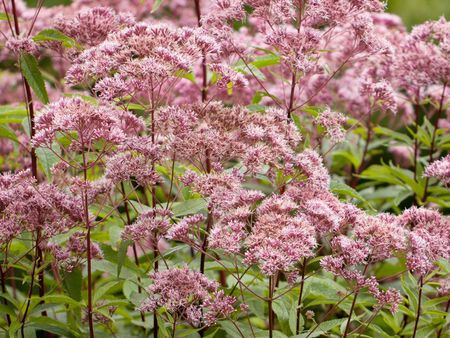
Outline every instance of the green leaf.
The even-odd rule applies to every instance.
[[[1,304],[0,305],[0,313],[9,314],[11,316],[16,316],[16,314],[12,307],[7,305]]]
[[[410,137],[405,134],[397,132],[388,128],[383,128],[385,127],[378,126],[373,129],[376,134],[381,135],[387,136],[393,139],[395,139],[409,145],[413,143],[413,141]]]
[[[117,278],[119,278],[122,268],[123,265],[127,256],[127,252],[128,248],[132,243],[132,241],[130,240],[122,240],[119,247],[117,257]]]
[[[48,148],[37,148],[35,152],[38,159],[39,159],[39,163],[41,168],[45,175],[49,178],[53,177],[52,176],[51,170],[54,164],[58,163],[60,160],[56,154],[54,154],[58,152],[59,145],[56,144],[52,145],[53,151]]]
[[[253,327],[253,331],[248,324],[246,324],[239,322],[235,322],[235,325],[230,321],[221,321],[220,324],[222,328],[226,331],[229,337],[242,337],[242,334],[245,338],[249,337],[253,337],[253,332],[255,337],[260,338],[266,338],[269,336],[269,332],[267,330],[263,330]],[[273,333],[273,338],[287,338],[287,336],[280,331],[274,330]],[[240,333],[235,326],[239,326]]]
[[[250,63],[245,64],[241,59],[240,61],[235,64],[232,68],[236,71],[241,73],[245,75],[251,75],[255,76],[259,80],[263,81],[267,78],[265,76],[254,64]]]
[[[194,199],[190,199],[185,201],[175,202],[171,204],[171,209],[175,217],[179,217],[193,214],[202,212],[206,212],[207,204],[205,200],[200,198],[196,198]],[[152,210],[149,206],[144,205],[135,201],[129,201],[133,206],[139,213],[143,213]]]
[[[183,78],[188,80],[195,84],[196,83],[196,79],[194,74],[193,72],[189,72],[178,70],[180,71],[176,71],[175,74],[176,77]]]
[[[253,62],[250,63],[255,66],[257,68],[263,68],[271,65],[275,65],[280,63],[280,59],[279,55],[273,54],[266,54],[268,55],[259,56],[255,58]]]
[[[409,306],[413,311],[415,314],[418,306],[418,298],[417,293],[418,293],[417,289],[418,287],[417,283],[414,278],[409,271],[407,274],[402,274],[401,278],[402,288],[404,292],[408,297],[408,300]]]
[[[192,199],[188,200],[179,202],[174,202],[172,206],[172,211],[174,215],[174,216],[178,217],[193,214],[202,212],[206,211],[207,205],[206,201],[203,199]]]
[[[82,273],[80,269],[74,269],[73,271],[69,272],[64,271],[63,274],[64,279],[63,282],[64,289],[66,290],[70,297],[78,301],[81,301],[82,297],[81,298],[82,280]]]
[[[152,13],[156,12],[159,8],[162,3],[162,0],[155,0],[152,7],[151,12]]]
[[[81,306],[80,302],[68,296],[64,295],[55,295],[51,294],[53,295],[47,295],[43,297],[39,298],[40,297],[36,297],[37,299],[41,299],[47,303],[70,305],[76,307],[77,307]]]
[[[330,183],[330,190],[334,193],[336,193],[344,195],[349,196],[360,201],[364,203],[368,203],[368,201],[363,197],[354,189],[343,182],[339,181],[335,179],[332,179]]]
[[[327,278],[311,277],[305,281],[305,295],[307,295],[315,300],[318,298],[323,298],[331,300],[336,300],[340,299],[342,295],[346,293],[346,289],[331,279]]]
[[[74,332],[67,328],[67,325],[48,317],[34,317],[30,319],[30,325],[27,326],[32,327],[38,329],[60,335],[61,336],[70,338],[78,336],[74,334]]]
[[[400,185],[413,191],[420,197],[422,196],[424,190],[422,185],[422,181],[416,182],[414,179],[412,171],[393,166],[394,165],[389,166],[385,164],[381,165],[373,165],[368,168],[361,173],[360,177],[366,179],[372,180],[383,183],[387,183],[393,185]]]
[[[8,19],[7,15],[5,14],[7,13],[1,12],[0,13],[0,20],[3,21],[7,21]]]
[[[17,137],[13,130],[7,126],[0,125],[0,138],[7,138],[13,141],[17,142]]]
[[[342,157],[347,160],[352,164],[354,168],[358,168],[361,162],[361,160],[358,156],[358,154],[350,152],[351,151],[341,150],[336,150],[338,151],[334,151],[332,154],[333,157]]]
[[[26,117],[27,119],[27,111],[24,105],[13,106],[9,105],[4,105],[6,106],[0,106],[0,124],[18,123],[22,123],[22,122]]]
[[[97,288],[96,289],[94,294],[93,301],[94,305],[97,302],[106,294],[112,289],[117,286],[120,282],[121,281],[111,281]]]
[[[322,322],[319,325],[314,331],[313,333],[309,334],[308,332],[303,334],[296,336],[295,337],[303,338],[309,336],[307,337],[313,338],[311,337],[326,336],[325,333],[336,327],[340,325],[348,319],[346,318],[342,318],[340,319],[335,319]],[[312,328],[309,332],[312,332]]]
[[[100,261],[95,260],[97,261],[93,261],[92,266],[93,271],[96,270],[106,272],[114,276],[115,275],[117,274],[117,267],[115,263],[108,261],[104,260]],[[123,266],[121,272],[121,273],[118,278],[127,279],[132,278],[136,276],[136,272],[129,268],[125,266]]]
[[[48,95],[46,90],[44,81],[41,73],[38,67],[38,63],[35,57],[31,54],[25,53],[20,56],[20,66],[23,74],[26,79],[36,95],[42,103],[46,104],[49,102]]]
[[[78,47],[76,48],[81,48],[81,47],[76,41],[59,31],[55,29],[44,29],[32,38],[35,42],[48,41],[57,41],[61,42],[64,47],[69,48]]]
[[[297,319],[297,307],[295,303],[294,303],[291,308],[289,315],[289,327],[292,333],[295,334],[296,334]],[[304,323],[304,318],[302,314],[300,314],[299,331],[301,332],[303,331]]]

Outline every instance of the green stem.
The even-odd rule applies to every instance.
[[[302,296],[303,294],[305,277],[306,265],[307,260],[308,259],[304,258],[301,273],[301,278],[300,291],[297,305],[297,309],[296,328],[296,334],[298,335],[300,332],[300,328],[301,308]]]
[[[348,334],[348,331],[350,327],[351,320],[352,314],[354,310],[357,298],[359,293],[359,289],[358,288],[355,292],[351,307],[350,309],[349,316],[345,329],[344,333],[343,338],[346,338]],[[366,264],[366,265],[362,274],[364,277],[366,273],[369,265],[370,264]]]
[[[412,338],[415,338],[417,333],[418,325],[421,313],[421,304],[422,298],[423,282],[423,278],[421,275],[419,283],[418,306],[417,311]]]
[[[443,111],[444,97],[445,97],[446,83],[444,83],[443,86],[443,91],[440,100],[437,116],[435,121],[434,122],[434,128],[430,147],[429,158],[429,164],[431,164],[433,160],[433,156],[435,149],[436,138],[438,123],[441,117]],[[429,177],[426,177],[424,192],[422,199],[422,202],[426,202],[428,193],[429,181]]]
[[[269,279],[269,284],[268,289],[269,287],[268,305],[268,310],[269,328],[269,338],[273,338],[274,319],[273,306],[273,276],[270,276]]]

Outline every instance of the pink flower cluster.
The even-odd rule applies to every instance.
[[[433,162],[425,169],[425,173],[424,175],[428,177],[434,177],[440,180],[445,185],[450,185],[450,155],[447,155],[447,156],[439,160]]]
[[[244,242],[247,248],[245,255],[245,261],[249,264],[257,263],[265,274],[272,275],[278,272],[287,270],[302,259],[313,255],[313,250],[316,245],[315,232],[314,228],[302,214],[295,214],[299,207],[286,195],[274,196],[267,199],[261,204],[256,211],[256,219],[251,232]]]
[[[139,311],[152,312],[164,306],[171,315],[181,320],[185,320],[195,327],[214,324],[220,318],[228,317],[234,310],[233,305],[236,302],[234,297],[226,296],[222,290],[218,290],[218,284],[210,280],[200,273],[186,268],[175,268],[164,271],[151,273],[149,277],[153,280],[153,284],[146,289],[150,296],[139,306]]]
[[[0,244],[3,245],[8,243],[13,239],[25,232],[41,231],[41,244],[56,235],[65,232],[79,223],[83,221],[83,215],[78,198],[69,195],[58,189],[56,186],[44,183],[37,184],[28,170],[14,174],[4,174],[0,176],[0,227],[2,230],[0,233]]]

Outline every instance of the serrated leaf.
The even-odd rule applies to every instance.
[[[49,101],[48,96],[43,78],[41,73],[38,67],[38,63],[36,59],[33,55],[26,53],[20,55],[20,64],[21,70],[23,74],[33,91],[42,103],[47,104]]]
[[[293,304],[289,314],[289,327],[292,333],[295,334],[296,334],[297,319],[297,308],[296,304]],[[304,318],[302,314],[300,314],[299,328],[299,332],[301,332],[303,331],[304,323]]]
[[[198,198],[190,199],[185,201],[175,202],[171,204],[171,209],[175,217],[179,217],[207,211],[207,204],[205,200]],[[151,210],[152,208],[134,201],[129,201],[133,206],[139,213],[143,213]]]
[[[241,60],[235,64],[232,68],[237,72],[239,72],[245,75],[252,75],[258,79],[262,81],[265,81],[266,77],[265,76],[255,65],[251,63],[247,63],[247,64]]]
[[[35,42],[50,41],[56,41],[61,42],[64,47],[71,48],[75,47],[79,48],[81,47],[76,41],[59,31],[55,29],[44,29],[32,38]]]
[[[75,307],[77,307],[81,306],[80,302],[68,296],[64,295],[55,295],[51,294],[53,295],[47,295],[43,297],[36,297],[37,299],[45,301],[45,303],[51,303],[58,304],[71,305]]]
[[[325,334],[327,332],[340,325],[348,319],[346,318],[342,318],[340,319],[335,319],[322,322],[319,325],[315,330],[314,328],[314,332],[311,331],[313,330],[312,328],[309,332],[312,332],[312,333],[303,333],[303,334],[297,336],[295,336],[300,338],[307,337],[307,336],[311,338],[321,336]]]
[[[122,268],[123,265],[127,256],[127,252],[128,248],[132,243],[132,241],[128,240],[122,240],[119,247],[117,255],[117,278],[119,278]]]
[[[54,144],[53,146],[52,144],[53,151],[47,148],[37,148],[35,151],[37,156],[39,160],[39,164],[41,168],[45,175],[49,178],[53,177],[52,176],[51,170],[54,164],[58,163],[60,160],[56,154],[53,152],[57,152],[59,147],[58,145]]]
[[[78,301],[81,301],[82,297],[81,298],[82,280],[82,273],[80,269],[74,269],[73,271],[69,272],[63,272],[63,285],[70,297]]]
[[[343,182],[333,179],[330,183],[330,190],[334,193],[342,194],[348,196],[349,196],[358,200],[365,203],[369,202],[363,197],[354,189]]]
[[[94,293],[93,302],[94,304],[98,302],[101,298],[120,283],[119,281],[111,281],[101,286],[96,288]]]
[[[27,327],[31,327],[63,336],[64,337],[75,338],[76,336],[71,330],[67,329],[67,325],[60,322],[49,317],[35,317],[30,319],[30,325]]]

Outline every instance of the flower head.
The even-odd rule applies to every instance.
[[[234,297],[225,296],[223,291],[218,291],[218,283],[211,281],[202,274],[191,270],[187,268],[175,268],[165,271],[152,273],[150,276],[154,281],[152,285],[147,288],[149,296],[140,306],[140,311],[152,312],[160,307],[164,307],[173,315],[185,320],[196,327],[204,324],[209,325],[213,324],[216,320],[222,317],[227,317],[230,313],[234,311],[233,305],[235,301]]]

